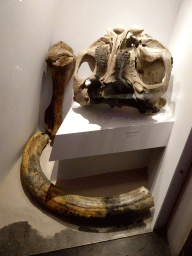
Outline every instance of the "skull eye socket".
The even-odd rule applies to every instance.
[[[78,69],[78,76],[81,78],[85,79],[90,76],[93,72],[95,68],[96,64],[95,58],[93,56],[89,55],[85,55],[82,60]]]
[[[136,64],[136,71],[137,71],[139,76],[145,84],[150,85],[161,83],[162,83],[163,79],[165,76],[165,68],[163,60],[160,58],[154,61],[150,62],[142,59],[137,59]]]
[[[134,38],[131,36],[130,38],[126,40],[126,47],[128,48],[132,47],[136,47],[137,49],[138,45],[139,47],[140,41],[135,38]]]

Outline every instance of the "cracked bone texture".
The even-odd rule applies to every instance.
[[[71,194],[52,184],[47,178],[43,172],[40,165],[40,157],[49,140],[49,136],[40,132],[36,132],[30,139],[26,145],[22,155],[21,172],[21,177],[22,183],[34,197],[38,201],[46,207],[56,213],[68,216],[77,216],[87,218],[93,217],[96,218],[108,218],[117,216],[121,217],[121,214],[126,214],[126,218],[133,222],[140,220],[144,217],[146,217],[146,213],[149,213],[150,208],[154,206],[154,200],[149,191],[143,186],[129,192],[114,196],[108,197],[88,197]]]
[[[46,56],[46,60],[47,64],[51,69],[53,85],[53,90],[51,103],[48,107],[45,112],[45,128],[46,132],[50,137],[52,141],[51,144],[52,145],[56,134],[62,122],[62,109],[65,90],[73,74],[75,66],[76,57],[73,53],[73,49],[61,41],[56,44],[52,46]]]
[[[80,51],[77,57],[74,75],[73,87],[74,91],[74,100],[82,106],[94,104],[105,103],[113,107],[131,106],[136,108],[142,113],[150,114],[158,112],[166,104],[166,100],[161,97],[166,91],[168,87],[172,68],[172,57],[170,51],[159,42],[144,32],[143,28],[139,26],[134,26],[130,28],[117,27],[113,29],[108,29],[107,34],[103,36],[91,45]],[[80,78],[78,74],[79,67],[85,62],[87,62],[92,72],[90,76],[85,79]]]

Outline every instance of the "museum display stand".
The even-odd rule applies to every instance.
[[[4,1],[0,3],[2,31],[1,72],[2,89],[1,100],[1,143],[0,154],[1,158],[0,215],[0,237],[5,249],[1,255],[6,255],[7,251],[13,254],[24,255],[36,254],[136,235],[152,231],[156,228],[163,227],[168,221],[187,173],[190,155],[187,145],[192,123],[191,92],[191,85],[192,75],[191,71],[192,23],[191,19],[192,3],[186,0],[156,1],[123,1],[122,5],[117,1],[111,1],[109,6],[108,1],[82,1],[77,8],[76,0],[66,1],[25,1]],[[38,130],[44,131],[44,116],[45,110],[50,103],[52,86],[50,72],[46,67],[45,57],[50,47],[61,40],[72,47],[75,55],[105,33],[108,26],[113,27],[120,23],[124,23],[127,27],[136,24],[143,26],[147,33],[157,39],[168,47],[173,57],[173,70],[168,93],[165,97],[169,102],[160,112],[153,115],[142,115],[135,109],[127,107],[119,108],[111,108],[106,105],[100,105],[83,108],[76,103],[71,103],[72,95],[72,81],[66,90],[64,102],[64,120],[56,136],[53,148],[48,144],[42,154],[40,161],[43,172],[51,182],[63,188],[68,192],[86,196],[109,196],[130,191],[140,186],[147,187],[154,198],[154,206],[151,211],[151,216],[144,224],[136,226],[132,225],[106,228],[98,230],[95,223],[91,226],[81,226],[55,215],[37,203],[23,189],[20,175],[21,157],[24,147],[31,136]],[[175,230],[174,226],[168,240],[173,241],[175,236]]]
[[[100,105],[88,107],[82,107],[77,103],[74,102],[58,131],[56,135],[51,154],[50,161],[68,159],[91,156],[138,150],[161,147],[165,147],[166,146],[172,129],[174,121],[170,108],[167,106],[162,109],[162,111],[153,115],[144,115],[139,113],[139,111],[133,108],[123,107],[120,109],[116,108],[112,109],[108,106],[104,105]]]

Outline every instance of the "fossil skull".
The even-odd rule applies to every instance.
[[[76,63],[74,74],[74,81],[73,85],[74,93],[74,100],[83,106],[86,106],[91,104],[106,103],[113,107],[131,106],[138,108],[141,113],[156,113],[166,104],[166,100],[160,97],[167,91],[172,68],[172,56],[168,49],[159,42],[148,35],[144,31],[140,26],[134,26],[127,29],[119,27],[112,29],[108,29],[108,33],[89,46],[79,52]],[[92,72],[92,73],[88,78],[83,79],[78,76],[78,71],[83,62],[87,62]]]

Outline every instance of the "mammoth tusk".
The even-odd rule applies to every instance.
[[[42,171],[40,164],[40,157],[42,152],[49,140],[49,135],[38,132],[31,137],[24,149],[22,158],[21,169],[21,176],[23,183],[34,197],[42,204],[54,212],[68,216],[71,215],[89,218],[89,217],[104,218],[108,216],[114,216],[122,213],[126,213],[128,218],[134,216],[140,216],[138,215],[154,206],[154,201],[148,190],[146,188],[142,187],[127,193],[111,197],[86,197],[77,195],[69,194],[51,183],[46,177]]]

